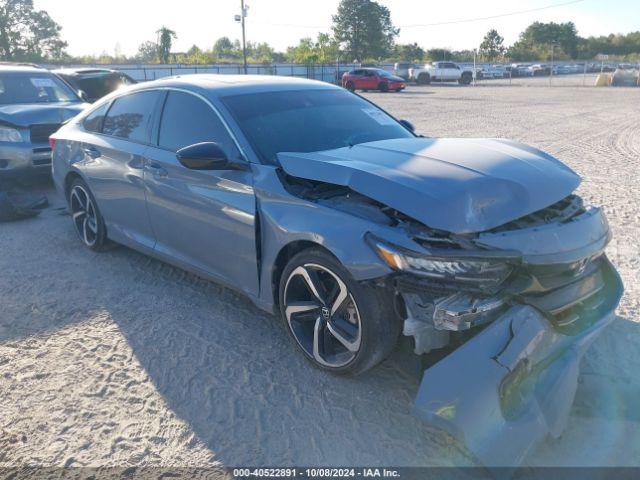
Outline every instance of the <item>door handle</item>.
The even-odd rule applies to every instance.
[[[168,171],[158,163],[154,162],[148,162],[146,165],[147,172],[148,171],[153,174],[154,177],[167,177],[168,175]]]
[[[88,146],[90,147],[84,147],[83,150],[84,153],[91,158],[94,159],[98,158],[101,155],[99,150],[92,146]]]

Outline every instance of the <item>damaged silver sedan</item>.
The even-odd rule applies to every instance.
[[[444,352],[424,373],[413,413],[458,437],[486,465],[516,465],[538,441],[561,433],[575,394],[580,359],[592,341],[612,319],[622,293],[622,282],[603,252],[611,236],[603,211],[586,205],[575,193],[580,178],[562,163],[541,151],[511,141],[479,139],[436,139],[417,136],[408,122],[399,121],[361,97],[320,82],[273,77],[192,75],[145,83],[112,94],[63,127],[52,140],[54,181],[67,200],[75,229],[84,246],[100,252],[115,241],[241,291],[260,307],[280,315],[295,345],[316,366],[337,373],[360,374],[383,360],[397,345],[401,334],[411,338],[415,355]]]

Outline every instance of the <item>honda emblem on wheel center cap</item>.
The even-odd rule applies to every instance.
[[[330,312],[328,308],[326,307],[322,307],[322,315],[325,319],[329,319],[330,315]]]

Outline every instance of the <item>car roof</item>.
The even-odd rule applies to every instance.
[[[119,71],[111,69],[101,68],[63,68],[59,69],[53,70],[53,73],[65,75],[73,75],[96,74],[101,74],[120,73]]]
[[[6,63],[0,62],[0,73],[41,73],[45,72],[49,73],[50,72],[42,67],[33,64],[23,63]]]
[[[213,97],[226,96],[238,94],[258,93],[276,91],[322,89],[328,89],[343,90],[339,87],[325,82],[292,77],[263,75],[236,75],[214,74],[191,74],[165,78],[141,83],[128,87],[127,92],[155,88],[165,88],[169,87],[180,88],[194,91],[206,96]]]

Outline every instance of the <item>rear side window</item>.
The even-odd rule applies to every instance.
[[[202,142],[216,142],[225,152],[231,158],[237,157],[238,153],[234,143],[224,125],[209,105],[196,96],[182,92],[172,91],[168,95],[164,108],[160,126],[159,139],[159,146],[172,151],[176,151],[187,146]]]
[[[154,110],[161,93],[158,91],[144,91],[130,94],[119,98],[114,101],[104,120],[103,133],[105,134],[143,143],[151,143],[151,122]]]
[[[116,76],[103,75],[101,76],[79,78],[75,80],[79,88],[84,91],[89,98],[94,99],[100,98],[104,96],[118,88],[118,80]]]
[[[105,104],[95,110],[86,117],[83,122],[83,126],[86,130],[90,132],[101,133],[104,121],[105,116],[109,106],[109,103],[105,103]]]

